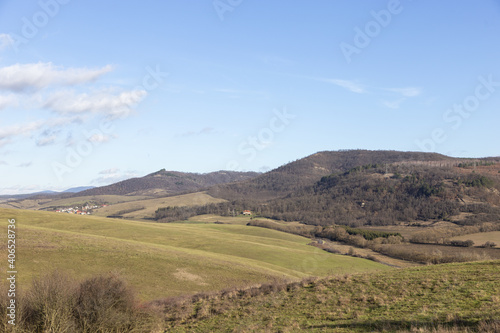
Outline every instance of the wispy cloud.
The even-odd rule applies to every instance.
[[[406,87],[404,88],[386,88],[385,90],[393,92],[401,95],[405,97],[414,97],[418,96],[422,93],[422,89],[417,87]]]
[[[49,62],[45,63],[39,62],[40,63],[22,64],[16,64],[9,66],[0,68],[0,89],[17,92],[25,92],[33,90],[40,90],[55,85],[70,86],[93,81],[112,70],[112,66],[108,65],[102,68],[97,69],[77,68],[66,68],[56,66]]]
[[[14,185],[16,186],[12,186],[0,188],[0,194],[5,195],[9,195],[24,194],[36,192],[40,191],[43,189],[38,185],[32,185],[28,186]]]
[[[106,169],[99,172],[99,177],[96,178],[90,183],[98,185],[106,185],[118,182],[124,180],[136,177],[138,176],[137,172],[133,170],[127,170],[123,171],[118,168],[112,168],[110,169]]]
[[[90,142],[95,143],[103,143],[107,142],[113,138],[115,138],[115,136],[102,134],[95,134],[88,138],[88,139]]]
[[[384,100],[381,101],[383,105],[389,108],[394,109],[398,109],[402,103],[406,100],[406,98],[402,98],[397,100],[392,101],[388,101]]]
[[[367,93],[366,87],[363,85],[358,83],[358,82],[351,80],[336,79],[330,78],[312,78],[315,80],[319,81],[333,84],[346,89],[354,93],[361,94]]]
[[[26,135],[38,130],[44,125],[45,121],[37,121],[19,125],[15,125],[0,129],[0,147],[12,141],[13,137],[19,136]]]
[[[46,146],[54,144],[56,142],[57,136],[55,135],[49,135],[51,136],[42,137],[37,140],[36,143],[37,146]]]
[[[97,113],[102,114],[111,119],[123,118],[129,115],[132,111],[134,106],[141,102],[148,93],[144,90],[135,90],[116,93],[106,90],[103,90],[90,93],[84,93],[78,94],[72,91],[59,91],[51,95],[42,107],[50,109],[59,114],[90,113]]]
[[[21,136],[25,136],[34,135],[38,131],[44,128],[53,130],[57,128],[65,126],[72,123],[77,123],[81,122],[81,117],[61,117],[59,118],[52,118],[45,120],[40,120],[27,123],[14,125],[2,128],[0,128],[0,147],[1,147],[13,141],[14,138]],[[42,144],[45,143],[45,145],[50,144],[48,140],[43,139],[44,135],[43,132],[39,140]],[[45,135],[46,137],[50,135]]]
[[[287,66],[291,66],[297,63],[293,60],[292,60],[279,56],[265,55],[257,57],[259,60],[268,65]]]
[[[100,175],[104,175],[115,174],[119,172],[121,170],[118,168],[109,168],[111,169],[106,169],[99,172]]]
[[[265,97],[267,96],[266,92],[263,91],[253,90],[237,89],[227,88],[218,88],[213,90],[216,91],[214,92],[231,95],[232,98],[239,98],[243,96],[258,97]]]
[[[0,35],[0,51],[14,44],[14,39],[8,34],[3,33],[1,34]]]
[[[16,166],[22,168],[27,168],[31,166],[34,163],[32,162],[27,162],[19,164]]]
[[[7,108],[7,107],[16,106],[18,105],[18,98],[16,95],[12,94],[7,94],[9,95],[0,95],[0,110]]]
[[[422,94],[422,89],[418,87],[407,87],[385,88],[381,88],[375,87],[368,85],[362,84],[355,80],[349,80],[333,78],[327,78],[307,77],[307,78],[336,85],[340,87],[344,88],[354,93],[361,94],[365,94],[369,93],[374,94],[378,94],[382,92],[389,92],[407,98],[416,97]],[[397,101],[391,102],[383,101],[383,103],[394,107],[396,104],[400,104],[403,100],[399,99]]]
[[[211,127],[206,127],[202,129],[197,131],[191,131],[185,132],[179,135],[179,136],[186,137],[203,135],[207,135],[216,133],[215,129]]]

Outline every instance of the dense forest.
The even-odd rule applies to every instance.
[[[300,221],[307,224],[324,225],[340,224],[355,227],[366,225],[391,225],[406,221],[447,220],[463,225],[473,225],[487,221],[500,221],[500,174],[482,174],[480,170],[475,170],[476,166],[494,166],[496,161],[488,160],[471,163],[434,154],[354,151],[347,154],[340,152],[333,158],[318,164],[318,155],[295,162],[245,182],[219,186],[210,192],[221,197],[234,198],[226,203],[187,208],[179,207],[168,207],[160,209],[156,212],[156,219],[165,222],[188,218],[200,214],[213,214],[228,215],[237,214],[246,209],[252,210],[256,215],[286,221]],[[317,177],[317,170],[338,170],[325,176]],[[338,171],[359,162],[368,160],[373,162]],[[254,194],[261,190],[265,194],[258,197]],[[351,157],[341,161],[339,156]],[[320,153],[320,157],[324,158],[326,153]]]

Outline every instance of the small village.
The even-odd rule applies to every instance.
[[[103,205],[98,205],[86,204],[86,205],[71,207],[59,208],[54,211],[57,213],[65,213],[81,215],[91,215],[93,209],[97,209],[102,207],[106,207],[109,206],[105,204]]]

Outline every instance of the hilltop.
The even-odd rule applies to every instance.
[[[500,158],[468,159],[455,158],[433,153],[353,150],[355,151],[320,152],[245,181],[214,186],[206,192],[214,197],[226,199],[226,203],[196,208],[186,208],[182,214],[178,211],[170,211],[176,216],[186,216],[188,211],[193,215],[209,213],[226,214],[234,210],[250,209],[260,216],[287,221],[301,221],[308,224],[323,225],[341,224],[353,226],[372,225],[394,225],[402,222],[443,220],[464,225],[472,225],[500,220]],[[164,210],[157,213],[157,219],[168,218],[168,213]]]
[[[196,173],[189,173],[174,171],[167,171],[163,169],[147,175],[143,177],[132,178],[109,185],[95,188],[80,192],[74,196],[112,195],[136,195],[163,196],[193,192],[197,192],[203,189],[219,184],[229,183],[247,180],[255,177],[259,174],[255,172],[246,172],[220,171],[202,174]]]
[[[242,198],[258,200],[265,200],[283,197],[306,186],[312,185],[324,176],[336,173],[344,172],[356,167],[369,164],[375,164],[414,163],[459,164],[462,160],[435,153],[385,151],[351,150],[343,151],[322,151],[282,166],[249,180],[233,184],[222,185],[213,187],[209,193],[217,197],[228,199]]]

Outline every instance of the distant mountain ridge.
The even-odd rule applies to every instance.
[[[95,188],[95,186],[79,186],[81,187],[76,187],[70,188],[62,192],[63,193],[76,193],[91,189]]]
[[[94,188],[80,192],[74,196],[101,195],[139,195],[162,196],[193,192],[208,188],[215,185],[242,181],[257,177],[259,173],[253,172],[220,171],[202,174],[196,173],[187,173],[162,169],[158,171],[147,175],[143,177],[132,178],[105,186]]]
[[[81,186],[79,187],[74,187],[60,192],[58,191],[47,190],[30,193],[19,194],[7,195],[0,195],[0,199],[7,200],[20,200],[28,198],[50,197],[72,193],[77,193],[86,190],[94,188],[94,186]]]

